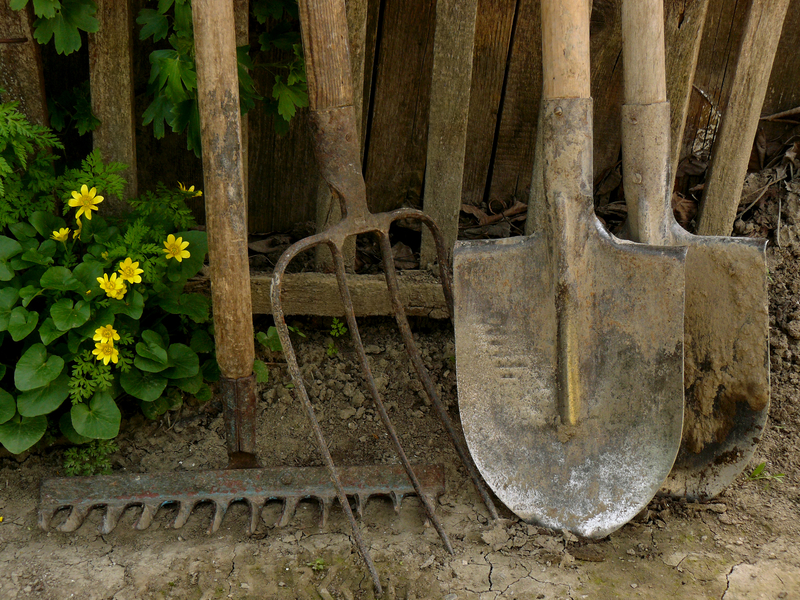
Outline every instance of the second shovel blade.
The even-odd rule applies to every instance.
[[[484,242],[458,242],[454,255],[455,330],[459,405],[464,433],[478,470],[495,493],[519,518],[555,529],[565,528],[584,537],[603,537],[631,519],[651,500],[669,473],[680,445],[683,413],[683,363],[684,249],[627,244],[609,236],[597,223],[584,248],[585,269],[577,273],[581,298],[575,316],[584,342],[575,361],[587,393],[576,425],[562,425],[556,374],[558,367],[556,292],[547,241],[543,235]]]

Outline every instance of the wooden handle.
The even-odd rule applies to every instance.
[[[591,77],[590,62],[589,26],[591,11],[591,0],[542,0],[542,49],[543,71],[543,99],[566,98],[589,98]]]
[[[667,101],[666,87],[663,0],[623,0],[622,6],[623,55],[624,69],[624,92],[626,104],[653,104]]]
[[[353,94],[345,0],[300,0],[299,9],[308,86],[309,104],[311,110],[321,111],[353,104]]]

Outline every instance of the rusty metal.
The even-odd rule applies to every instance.
[[[139,531],[148,527],[161,507],[177,505],[177,514],[171,526],[178,529],[186,523],[193,509],[201,503],[212,503],[215,509],[209,533],[217,531],[228,508],[233,502],[244,501],[250,509],[249,533],[254,534],[261,521],[261,509],[271,500],[283,500],[283,509],[276,526],[287,525],[300,501],[311,498],[320,502],[320,527],[325,528],[336,493],[327,469],[320,467],[280,467],[255,469],[169,472],[86,477],[53,478],[43,480],[40,491],[39,526],[47,532],[56,513],[70,508],[69,516],[55,529],[64,533],[77,530],[94,508],[106,507],[100,530],[103,534],[110,533],[117,525],[126,509],[140,506],[141,512],[133,527]],[[397,465],[341,467],[338,473],[345,496],[355,500],[358,514],[362,516],[364,504],[373,496],[389,496],[398,512],[404,497],[417,493],[409,483],[403,469]],[[436,497],[444,493],[444,472],[440,465],[416,467],[421,487],[426,495]]]
[[[29,41],[28,39],[23,37],[24,38],[0,38],[0,44],[8,44],[25,43]]]
[[[233,379],[233,378],[222,377],[219,382],[218,393],[223,405],[227,448],[229,457],[228,469],[246,469],[259,467],[258,461],[256,457],[256,411],[255,374],[247,377]]]
[[[670,104],[666,101],[665,68],[663,53],[663,24],[661,0],[623,1],[623,29],[632,33],[625,41],[626,104],[622,108],[623,181],[628,211],[625,234],[630,239],[651,244],[688,247],[686,266],[685,345],[685,415],[681,449],[662,491],[671,495],[700,500],[716,496],[738,476],[750,461],[766,425],[769,409],[769,363],[766,240],[691,235],[676,222],[671,206],[673,177],[670,171]],[[653,32],[646,41],[637,36],[646,26]]]

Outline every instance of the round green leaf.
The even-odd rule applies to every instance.
[[[54,355],[48,357],[47,350],[43,344],[34,344],[25,352],[17,363],[14,375],[15,383],[18,390],[23,391],[32,390],[46,385],[57,378],[60,374],[64,366],[64,360],[59,356]]]
[[[177,343],[170,345],[168,352],[169,363],[173,366],[162,374],[171,379],[180,379],[195,376],[199,371],[199,357],[188,345]]]
[[[159,373],[166,370],[170,366],[168,362],[164,362],[153,360],[137,354],[134,358],[134,365],[143,371],[154,373]],[[141,344],[137,344],[138,347]]]
[[[60,266],[55,266],[49,268],[45,271],[40,279],[40,284],[43,289],[52,289],[62,291],[68,291],[78,289],[82,284],[76,279],[68,268]]]
[[[89,304],[81,300],[73,305],[73,300],[64,298],[52,305],[50,313],[56,327],[63,331],[79,327],[88,321],[91,312]]]
[[[11,313],[19,297],[19,293],[17,289],[12,287],[6,287],[0,290],[0,331],[5,331],[8,327]]]
[[[35,211],[29,218],[30,223],[39,234],[40,235],[45,238],[50,238],[53,232],[65,227],[66,227],[65,221],[61,218],[51,213],[43,211]]]
[[[167,385],[168,381],[166,378],[154,373],[145,372],[137,368],[133,368],[121,374],[120,383],[124,391],[133,396],[146,402],[150,402],[154,401],[160,397]]]
[[[0,424],[7,422],[16,414],[16,404],[15,400],[11,394],[0,388]]]
[[[88,260],[76,266],[73,271],[73,276],[82,286],[78,289],[84,296],[88,290],[90,298],[104,293],[99,286],[98,277],[102,277],[104,272],[102,263],[92,260]]]
[[[256,359],[253,365],[253,370],[256,376],[257,383],[267,383],[269,379],[269,369],[263,361]]]
[[[195,398],[200,401],[204,402],[210,400],[212,397],[212,393],[211,389],[207,384],[203,384],[201,388],[197,394],[195,394]]]
[[[64,412],[59,419],[59,426],[61,431],[68,440],[74,444],[83,444],[89,442],[91,438],[84,437],[76,432],[72,423],[71,412]]]
[[[214,349],[214,342],[212,337],[205,330],[199,329],[193,332],[190,343],[190,347],[197,353],[211,353]]]
[[[144,307],[144,299],[141,293],[137,291],[133,291],[126,294],[122,300],[112,300],[110,307],[115,314],[124,314],[135,320],[141,318]]]
[[[0,260],[5,261],[23,251],[22,245],[17,241],[6,236],[0,236]]]
[[[111,439],[117,436],[121,420],[121,413],[109,391],[101,391],[94,394],[88,405],[81,403],[72,407],[71,411],[72,423],[77,433],[83,436],[94,439]]]
[[[43,416],[30,418],[17,416],[0,425],[0,443],[13,454],[18,454],[28,449],[41,439],[45,432],[47,427],[47,418]]]
[[[8,330],[11,336],[14,341],[20,341],[29,335],[35,328],[38,321],[38,314],[34,312],[30,312],[20,306],[13,309],[10,315],[8,326]]]
[[[201,372],[198,372],[196,376],[180,379],[173,379],[169,382],[184,392],[194,395],[194,394],[198,393],[203,384],[203,377]]]
[[[41,415],[46,415],[56,410],[69,395],[69,375],[65,370],[59,377],[45,386],[24,392],[19,395],[17,399],[17,407],[20,414],[26,417],[33,417]]]
[[[39,328],[39,333],[41,340],[44,345],[48,345],[56,339],[65,334],[67,331],[62,331],[56,328],[52,318],[47,318]]]

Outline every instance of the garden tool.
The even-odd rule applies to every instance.
[[[691,235],[676,222],[671,206],[672,177],[670,171],[670,107],[666,99],[663,0],[625,0],[622,5],[625,104],[622,108],[623,183],[628,210],[625,237],[642,243],[687,247],[684,330],[685,407],[682,445],[672,472],[662,488],[670,494],[698,500],[715,496],[731,483],[749,462],[766,425],[769,403],[769,362],[765,240]]]
[[[90,478],[55,478],[42,481],[39,514],[40,527],[48,531],[56,511],[72,509],[57,529],[66,532],[77,530],[94,507],[106,507],[101,530],[104,534],[113,530],[128,506],[142,507],[135,528],[147,528],[162,505],[178,505],[173,527],[183,527],[195,506],[206,501],[216,506],[209,532],[217,531],[230,503],[244,500],[250,507],[250,534],[254,533],[260,522],[262,506],[274,498],[285,503],[278,525],[287,524],[301,498],[318,498],[324,523],[335,497],[352,519],[349,497],[354,497],[359,514],[365,501],[375,495],[390,496],[398,510],[403,497],[414,492],[425,499],[444,493],[444,477],[442,467],[416,467],[417,478],[412,488],[404,471],[396,466],[350,467],[339,472],[334,486],[325,468],[259,468],[256,452],[256,412],[255,379],[252,373],[254,354],[241,150],[236,57],[232,2],[228,0],[195,0],[193,7],[202,134],[207,225],[217,357],[222,375],[217,391],[224,408],[229,465],[226,470],[115,475]]]
[[[404,451],[375,384],[359,333],[345,271],[343,248],[348,237],[371,233],[377,240],[382,254],[383,268],[395,315],[407,352],[427,394],[492,517],[497,519],[497,512],[463,442],[458,436],[426,370],[414,341],[402,304],[389,235],[390,225],[397,220],[418,220],[426,225],[434,237],[445,298],[452,315],[452,294],[442,234],[435,222],[421,211],[407,208],[379,214],[371,214],[367,207],[365,182],[361,170],[360,149],[354,110],[347,26],[344,0],[300,0],[299,5],[307,77],[311,126],[316,157],[321,174],[340,203],[342,219],[326,230],[295,243],[286,250],[275,266],[271,284],[271,296],[275,323],[295,388],[308,414],[320,451],[331,474],[343,507],[351,523],[357,545],[371,572],[376,590],[380,589],[379,581],[344,495],[342,487],[304,385],[285,319],[281,295],[284,274],[288,265],[300,253],[324,244],[330,249],[347,323],[372,399],[403,466],[432,523],[448,551],[452,552],[452,547],[430,501]]]
[[[683,412],[683,326],[685,249],[642,245],[618,240],[608,233],[592,212],[592,101],[590,97],[589,24],[591,0],[542,0],[543,73],[543,178],[548,217],[538,234],[499,240],[457,242],[454,254],[456,362],[460,410],[465,437],[480,472],[498,497],[523,520],[593,538],[605,536],[632,518],[652,499],[671,469],[680,443]]]

